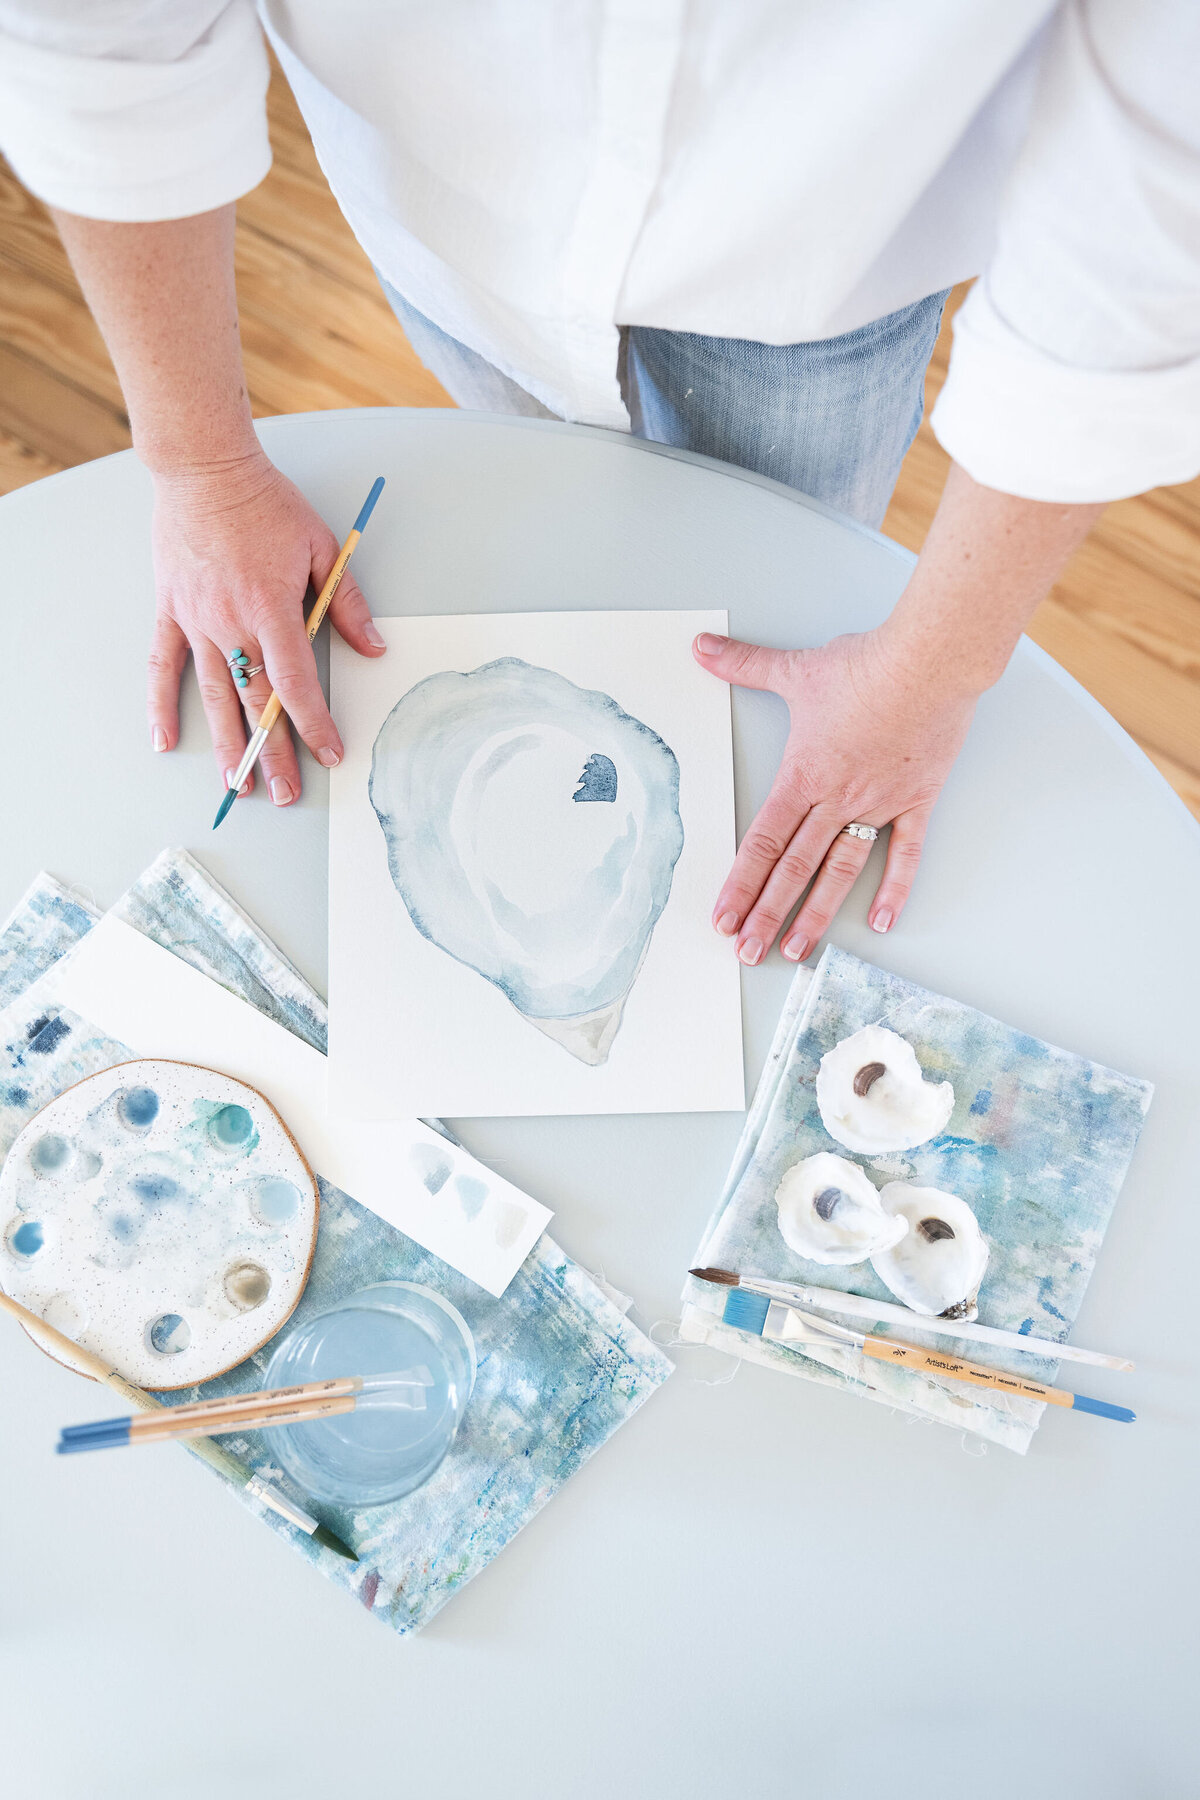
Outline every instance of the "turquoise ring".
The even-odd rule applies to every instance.
[[[243,689],[248,686],[250,678],[262,671],[262,665],[249,666],[249,656],[239,647],[234,649],[227,661],[228,666],[238,688]]]

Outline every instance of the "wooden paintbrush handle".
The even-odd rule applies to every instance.
[[[324,585],[305,623],[306,634],[310,642],[314,639],[340,583],[361,534],[357,529],[352,529],[336,560]],[[259,719],[257,729],[270,732],[282,712],[282,702],[274,689]]]
[[[363,1383],[360,1377],[344,1377],[280,1388],[222,1396],[168,1408],[170,1417],[175,1424],[197,1421],[201,1422],[213,1416],[288,1405],[300,1400],[330,1399],[357,1393]],[[133,1428],[139,1432],[147,1428],[147,1420],[134,1421]]]
[[[204,1437],[235,1433],[240,1434],[272,1426],[303,1423],[353,1411],[357,1396],[349,1395],[314,1403],[293,1402],[289,1405],[231,1412],[202,1420],[173,1420],[170,1407],[146,1423],[146,1428],[130,1432],[129,1443],[138,1445],[177,1438]]]
[[[942,1377],[978,1386],[999,1390],[1017,1397],[1031,1399],[1066,1407],[1073,1406],[1075,1397],[1072,1393],[996,1369],[974,1364],[957,1357],[876,1337],[867,1337],[863,1345],[863,1354],[878,1361],[920,1370]]]

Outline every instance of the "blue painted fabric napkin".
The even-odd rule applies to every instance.
[[[673,1371],[669,1360],[556,1244],[543,1237],[500,1299],[488,1294],[323,1180],[318,1241],[306,1292],[286,1329],[365,1285],[392,1278],[421,1282],[442,1292],[465,1317],[475,1339],[480,1369],[462,1428],[446,1460],[424,1488],[398,1502],[361,1511],[322,1506],[321,1517],[361,1558],[355,1566],[327,1551],[239,1493],[279,1536],[401,1634],[421,1628],[457,1590],[478,1573]],[[45,875],[26,894],[0,935],[0,1162],[31,1115],[72,1083],[132,1053],[68,1011],[41,1012],[23,996],[30,984],[90,928],[98,913]],[[114,908],[119,916],[323,1051],[326,1019],[322,1001],[238,907],[185,852],[166,851]],[[259,1388],[275,1339],[237,1369],[206,1384],[160,1397],[172,1404]],[[221,1439],[239,1460],[295,1493],[267,1457],[260,1435]]]
[[[957,1193],[971,1205],[990,1246],[990,1258],[978,1298],[979,1322],[1048,1339],[1065,1341],[1077,1314],[1152,1095],[1152,1086],[1026,1035],[959,1002],[937,995],[830,946],[814,971],[799,969],[718,1206],[693,1263],[895,1301],[868,1262],[844,1268],[808,1262],[790,1249],[779,1232],[774,1194],[787,1167],[824,1150],[860,1163],[878,1186],[898,1179]],[[720,1319],[725,1291],[688,1278],[682,1336],[966,1430],[1019,1452],[1027,1450],[1045,1405],[947,1382],[864,1358],[859,1351],[785,1347],[726,1327]],[[877,1158],[855,1156],[826,1133],[815,1099],[815,1080],[821,1057],[841,1040],[874,1022],[887,1026],[909,1040],[928,1080],[953,1082],[956,1106],[944,1133],[914,1150]],[[892,1334],[1053,1384],[1058,1362],[963,1339],[936,1338],[914,1325],[882,1327]]]

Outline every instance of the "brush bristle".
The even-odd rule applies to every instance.
[[[332,1551],[345,1559],[355,1562],[359,1560],[355,1551],[338,1537],[323,1524],[318,1524],[312,1535],[313,1541]]]
[[[727,1297],[723,1314],[723,1323],[761,1337],[771,1303],[769,1297],[739,1288],[731,1291]]]
[[[712,1283],[736,1288],[739,1284],[740,1278],[736,1273],[718,1268],[707,1267],[690,1269],[689,1274],[696,1278]]]
[[[212,829],[217,829],[227,815],[238,795],[238,789],[230,788],[224,797],[215,819]]]

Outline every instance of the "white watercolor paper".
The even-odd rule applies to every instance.
[[[711,930],[711,907],[735,851],[729,690],[696,665],[690,646],[697,632],[727,630],[723,611],[461,615],[377,620],[390,654],[371,662],[332,642],[332,703],[347,750],[330,783],[330,1106],[338,1117],[361,1118],[740,1110],[744,1103],[739,972],[730,945]]]
[[[64,1006],[141,1056],[168,1058],[210,1067],[249,1083],[268,1099],[284,1119],[314,1171],[494,1295],[501,1294],[545,1228],[552,1213],[415,1118],[348,1123],[329,1116],[325,1056],[121,920],[107,914],[27,991],[29,999]]]

